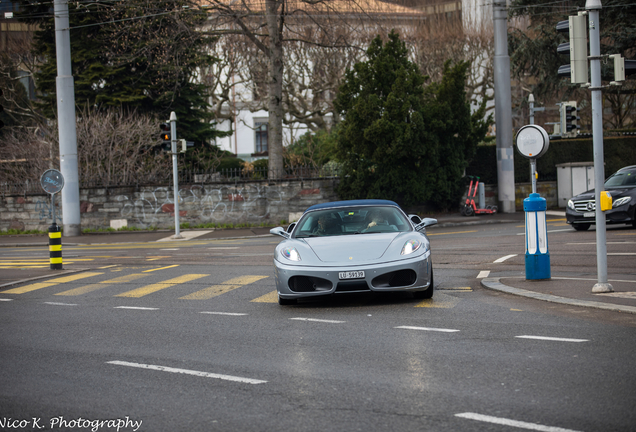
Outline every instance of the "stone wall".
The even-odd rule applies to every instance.
[[[239,225],[244,223],[276,225],[295,220],[302,211],[314,204],[338,200],[335,190],[337,179],[328,179],[283,181],[274,183],[258,182],[227,184],[198,184],[181,186],[179,192],[180,224],[188,223],[192,226],[208,223]],[[145,229],[150,227],[174,228],[174,196],[172,188],[167,186],[142,186],[136,187],[90,188],[80,190],[81,229],[95,229],[126,226]],[[39,195],[0,196],[0,232],[10,229],[46,231],[52,220],[50,195],[43,193]],[[557,208],[557,191],[556,182],[540,182],[537,187],[541,196],[547,199],[548,208]],[[516,211],[523,211],[523,200],[531,191],[530,183],[516,184]],[[497,205],[497,185],[485,185],[486,205]],[[56,194],[56,221],[61,225],[61,194]]]
[[[275,224],[294,219],[300,213],[313,204],[337,200],[334,190],[337,179],[272,182],[257,182],[230,184],[186,185],[179,188],[179,215],[181,224],[188,223],[192,226],[208,223],[239,225],[243,223],[258,224],[262,223]],[[145,228],[151,227],[164,228],[174,228],[174,195],[172,187],[164,186],[92,188],[80,190],[81,229],[107,228],[112,225]],[[46,231],[52,220],[50,195],[44,193],[40,195],[5,196],[0,199],[0,230],[5,231],[9,229]],[[61,197],[58,193],[55,200],[57,221],[61,225]]]

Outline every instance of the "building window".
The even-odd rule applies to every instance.
[[[255,125],[256,126],[255,131],[255,153],[262,153],[268,151],[268,124],[265,122],[256,122]]]

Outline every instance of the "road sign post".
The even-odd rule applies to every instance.
[[[59,270],[63,269],[62,256],[61,229],[56,223],[55,206],[55,194],[61,191],[64,186],[64,177],[60,172],[54,169],[49,169],[42,174],[40,181],[44,190],[51,195],[52,225],[48,228],[49,236],[49,244],[50,266],[50,270]]]
[[[538,125],[526,125],[519,130],[516,137],[517,148],[521,155],[531,160],[531,170],[532,192],[524,201],[526,250],[525,257],[526,280],[542,280],[551,278],[550,257],[548,246],[546,218],[547,201],[536,192],[536,159],[547,152],[549,145],[549,137],[546,131]]]

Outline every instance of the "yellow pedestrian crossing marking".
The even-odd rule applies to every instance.
[[[276,290],[275,290],[271,292],[255,299],[250,302],[274,303],[278,303],[278,295]]]
[[[126,283],[148,276],[145,274],[141,274],[137,273],[123,276],[93,284],[88,285],[81,287],[58,293],[55,295],[66,296],[75,296],[84,294],[95,291],[113,284]]]
[[[169,266],[163,267],[147,270],[143,271],[146,272],[151,272],[159,270],[172,268],[174,267],[178,267],[178,265],[171,265]]]
[[[126,297],[139,298],[152,293],[180,284],[184,283],[204,277],[209,276],[208,274],[188,274],[182,276],[167,280],[163,282],[148,285],[120,294],[116,295],[116,297]]]
[[[62,283],[71,282],[82,279],[103,274],[104,273],[88,272],[83,272],[85,273],[80,273],[50,280],[46,282],[42,282],[28,285],[8,290],[3,292],[3,294],[21,294],[52,286],[57,285]]]
[[[248,275],[231,279],[221,284],[212,286],[207,288],[182,297],[179,299],[192,300],[203,300],[212,298],[240,287],[257,281],[265,278],[268,276],[258,276]]]

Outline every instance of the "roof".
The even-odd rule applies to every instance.
[[[318,204],[312,206],[308,208],[305,212],[321,209],[330,208],[350,207],[357,206],[394,206],[400,208],[398,204],[394,202],[389,200],[373,199],[365,199],[363,200],[353,200],[330,202]]]
[[[301,11],[319,13],[332,13],[382,15],[398,15],[415,16],[419,15],[423,16],[426,14],[420,10],[391,3],[380,0],[329,0],[317,2],[312,2],[304,0],[290,0],[284,4],[288,14],[297,11]],[[266,2],[263,0],[245,0],[239,4],[232,0],[225,0],[220,3],[227,6],[245,8],[254,13],[264,13],[266,10]],[[201,0],[201,4],[205,6],[213,4],[210,0]]]

